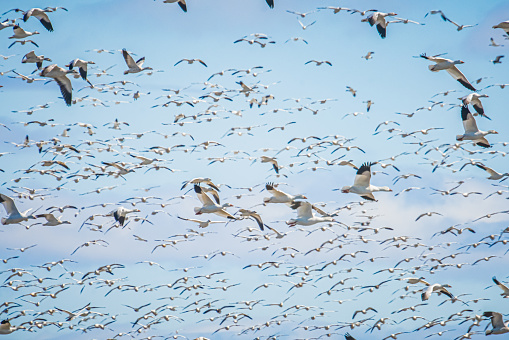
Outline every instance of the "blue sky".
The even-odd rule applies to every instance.
[[[480,2],[466,1],[439,2],[365,1],[335,2],[277,1],[272,11],[263,0],[206,2],[189,0],[187,14],[177,5],[153,1],[55,1],[48,5],[68,8],[48,14],[56,31],[48,33],[34,17],[19,25],[28,31],[40,31],[33,39],[41,47],[10,45],[11,28],[0,31],[7,60],[0,59],[0,73],[13,69],[28,76],[35,65],[21,63],[22,56],[32,50],[62,67],[74,58],[93,61],[88,77],[96,89],[87,88],[85,80],[72,78],[73,98],[86,98],[67,108],[55,83],[25,83],[9,72],[0,77],[1,122],[10,129],[0,127],[3,147],[1,193],[13,197],[20,210],[32,208],[39,213],[54,205],[70,204],[79,208],[111,202],[108,206],[65,211],[62,218],[72,224],[53,227],[10,225],[1,227],[0,257],[21,256],[0,266],[0,271],[20,267],[36,276],[55,279],[14,291],[2,285],[4,299],[22,304],[0,317],[16,317],[22,309],[30,312],[11,321],[14,326],[35,319],[39,313],[56,307],[73,311],[89,303],[105,316],[67,324],[36,329],[39,339],[102,338],[138,330],[130,324],[145,313],[168,302],[176,311],[159,312],[183,318],[183,322],[165,321],[133,335],[137,338],[178,333],[193,338],[229,339],[244,331],[242,338],[309,338],[327,334],[323,327],[312,331],[297,327],[335,325],[331,330],[342,335],[347,331],[359,339],[376,337],[382,339],[396,332],[408,332],[397,339],[421,338],[444,329],[450,329],[451,339],[466,333],[470,323],[458,316],[446,326],[411,332],[427,322],[423,320],[398,322],[414,314],[390,312],[419,303],[423,285],[411,285],[408,293],[398,277],[423,276],[430,283],[450,283],[452,293],[465,301],[477,298],[490,299],[464,305],[460,302],[440,304],[446,297],[434,295],[417,313],[425,318],[442,320],[468,307],[467,317],[491,310],[505,313],[498,288],[490,287],[492,275],[505,282],[505,244],[463,249],[489,235],[499,235],[507,225],[507,213],[471,222],[483,215],[507,210],[507,193],[486,197],[500,188],[486,178],[488,174],[471,164],[458,171],[471,158],[501,172],[507,172],[506,147],[509,123],[504,111],[507,104],[506,90],[492,84],[506,84],[509,74],[505,59],[495,66],[490,60],[506,53],[508,46],[490,47],[490,39],[507,46],[503,31],[491,27],[505,20],[509,5],[503,1]],[[208,177],[221,186],[221,201],[233,203],[232,214],[240,208],[256,210],[268,225],[289,235],[277,240],[273,231],[258,232],[252,219],[211,225],[203,237],[174,236],[198,227],[176,217],[195,218],[193,208],[200,205],[192,189],[183,200],[182,182],[197,177]],[[494,147],[486,151],[469,144],[456,151],[444,151],[463,131],[458,98],[471,93],[444,71],[429,72],[430,62],[418,57],[424,53],[466,62],[458,67],[485,97],[482,101],[489,120],[476,116],[480,130],[496,129],[500,134],[487,137]],[[284,222],[297,215],[285,205],[260,205],[270,193],[262,190],[266,182],[281,183],[281,191],[305,194],[311,203],[323,202],[323,209],[330,213],[351,203],[352,210],[344,209],[334,219],[354,228],[374,215],[370,227],[391,227],[376,234],[369,230],[360,231],[336,224],[322,232],[315,227],[289,228]],[[378,202],[358,204],[360,197],[333,190],[353,183],[355,172],[351,167],[324,164],[339,157],[359,165],[364,162],[393,163],[399,170],[373,165],[372,184],[392,187],[393,193],[375,193]],[[77,261],[64,265],[68,270],[86,273],[111,262],[125,265],[111,274],[103,273],[83,285],[73,284],[56,299],[30,298],[40,306],[21,301],[21,296],[44,288],[53,293],[60,289],[49,285],[76,283],[62,267],[48,271],[34,266],[62,259]],[[73,182],[72,174],[87,174],[87,168],[106,162],[140,163],[128,153],[159,159],[175,172],[142,167],[122,177],[100,176]],[[364,10],[374,8],[425,24],[390,23],[385,40],[357,14],[315,9],[331,5]],[[93,220],[104,227],[95,231],[81,224],[94,214],[107,214],[117,206],[133,207],[127,199],[139,196],[156,196],[135,206],[142,211],[132,215],[126,228],[103,231],[113,225],[112,217],[97,217]],[[17,146],[28,135],[33,142],[57,138],[94,157],[72,158]],[[360,147],[364,152],[316,146],[300,152],[317,140],[289,142],[292,138],[314,136],[331,141],[338,135],[352,140],[344,145]],[[60,182],[52,176],[22,172],[30,167],[47,170],[38,162],[51,159],[69,162]],[[407,132],[430,128],[440,128],[418,138],[393,136],[387,131],[374,135],[375,129],[383,121],[396,121],[400,130]],[[120,50],[124,48],[134,53],[134,60],[143,57],[154,73],[122,74],[127,69]],[[205,99],[193,106],[161,105],[171,100],[194,100],[220,88],[233,101]],[[154,288],[187,276],[189,284],[205,284],[197,296],[178,288]],[[372,306],[378,311],[366,315],[373,318],[357,328],[337,328],[351,322],[354,311]],[[189,312],[188,305],[203,298],[214,308],[232,305],[221,313]],[[260,32],[276,43],[265,46],[233,41]],[[431,236],[455,224],[475,229],[476,233]],[[235,322],[218,318],[230,312],[250,315],[229,330],[214,331]],[[415,247],[387,247],[389,237],[410,236]],[[437,15],[424,15],[439,8],[455,23],[477,25],[460,31]],[[468,196],[436,194],[433,189],[449,190],[459,181],[464,181],[458,192],[482,192]],[[26,193],[26,188],[41,189],[45,199],[18,198],[13,190]],[[118,284],[146,286],[147,290],[105,293]],[[430,260],[465,251],[444,263],[463,266],[430,269],[438,263]],[[278,177],[270,165],[260,162],[261,155],[276,157],[282,168]],[[357,250],[368,251],[321,270],[325,263]],[[5,8],[43,6],[36,1],[5,1]],[[121,80],[133,81],[115,94],[102,85]],[[114,320],[107,330],[75,331],[79,328]],[[228,71],[207,81],[212,74],[228,69],[243,70],[258,66],[257,75]],[[267,105],[249,108],[249,99],[272,95]],[[150,147],[184,145],[160,156],[150,151]],[[82,243],[100,238],[110,245],[85,247],[70,255]],[[293,305],[317,306],[283,317],[284,309]],[[348,276],[343,291],[317,296]],[[272,320],[286,320],[254,333],[247,328]],[[280,268],[242,268],[267,261],[279,261]],[[431,105],[430,100],[444,102],[430,110],[419,110],[411,119],[395,113],[409,113]],[[258,89],[247,98],[240,92],[239,80]],[[163,239],[184,240],[173,247],[152,249]],[[402,259],[411,259],[397,266],[405,272],[373,274],[383,268],[392,268]],[[382,317],[392,318],[379,330],[363,334]],[[173,65],[183,58],[201,58],[207,65],[181,63]],[[65,322],[65,314],[43,315],[48,322]],[[202,117],[184,119],[183,126],[172,124],[177,114]],[[218,251],[233,252],[210,260],[198,257]],[[47,103],[49,107],[29,115],[19,112]],[[422,176],[392,183],[396,176],[409,173]],[[332,66],[304,64],[311,59],[331,61]],[[137,313],[122,305],[140,306],[149,302],[151,306]],[[264,300],[249,310],[238,301]],[[204,149],[197,144],[214,140],[222,145]],[[372,293],[363,287],[390,280]],[[38,246],[23,253],[6,249],[34,245]],[[191,277],[223,271],[212,280]],[[318,252],[306,253],[331,239],[337,239]],[[109,128],[114,120],[130,123],[116,130]],[[16,339],[33,338],[30,332],[17,331]],[[102,279],[121,279],[111,287],[104,287]],[[91,137],[77,122],[93,125]],[[432,211],[442,214],[416,220],[420,214]],[[138,261],[154,261],[166,268],[151,267]],[[314,12],[301,18],[285,11]],[[22,124],[33,120],[48,121],[49,125]],[[497,257],[472,266],[477,259],[493,255]],[[451,165],[434,170],[433,160]],[[284,247],[297,248],[298,254],[292,258]],[[171,93],[162,89],[181,90],[169,99],[161,98]],[[434,140],[421,149],[414,142]],[[299,266],[309,266],[311,273],[299,273]],[[115,187],[98,193],[84,194],[103,187]],[[284,308],[269,306],[287,299]],[[408,187],[422,188],[394,196]],[[302,288],[289,289],[298,281],[305,282]],[[262,283],[275,285],[252,292]],[[20,17],[12,11],[0,19]],[[346,90],[348,85],[358,91],[356,97]],[[375,52],[369,61],[361,58],[370,51]],[[136,90],[144,94],[136,101],[132,97]],[[114,53],[96,53],[93,49],[107,49]],[[291,122],[284,130],[268,130]],[[228,284],[239,284],[225,291],[219,288]],[[303,31],[298,20],[307,25],[316,22]],[[197,218],[223,220],[216,215]],[[289,40],[300,36],[309,43]],[[213,158],[229,158],[210,165]],[[197,267],[186,273],[177,268]],[[135,217],[147,218],[150,222],[135,221]],[[105,76],[94,75],[110,67]],[[367,100],[375,103],[367,113]],[[356,299],[340,304],[329,301]],[[0,277],[5,279],[13,272],[3,272]],[[475,331],[484,331],[486,320]],[[393,161],[387,158],[407,152]],[[146,132],[140,139],[131,134]],[[310,319],[323,311],[326,316]],[[455,90],[446,96],[435,94]],[[136,241],[135,234],[148,241]],[[174,301],[160,300],[174,295]],[[69,127],[68,137],[60,136]],[[15,183],[12,179],[30,177]]]

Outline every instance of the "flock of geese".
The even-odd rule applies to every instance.
[[[465,62],[423,53],[416,57],[435,63],[428,68],[431,72],[447,71],[457,82],[435,76],[451,89],[428,98],[430,103],[410,113],[378,111],[378,104],[354,85],[342,82],[337,91],[346,98],[281,98],[276,89],[286,78],[268,85],[261,84],[275,73],[270,65],[217,71],[207,58],[183,58],[172,64],[175,69],[196,68],[209,72],[198,84],[179,79],[179,89],[155,88],[150,82],[159,70],[145,65],[145,57],[128,50],[87,50],[78,58],[66,54],[65,47],[49,56],[38,55],[37,35],[58,35],[62,16],[82,17],[72,7],[10,9],[0,16],[0,37],[16,55],[0,56],[0,96],[13,111],[0,124],[2,139],[0,201],[6,213],[1,216],[0,303],[0,334],[17,339],[96,338],[119,339],[320,339],[420,339],[441,337],[459,340],[509,333],[505,300],[509,295],[505,262],[509,241],[507,200],[509,170],[494,169],[509,152],[501,131],[479,129],[476,120],[492,126],[504,119],[502,110],[483,105],[484,98],[503,97],[504,84],[479,85],[486,77],[471,82],[457,67]],[[309,16],[347,14],[375,27],[384,44],[392,44],[388,27],[410,23],[420,27],[425,24],[387,12],[328,6],[304,13],[279,9],[274,0],[257,0],[267,12],[297,17],[296,32],[319,30],[319,19],[305,23]],[[438,111],[461,118],[464,133],[455,137],[443,125],[405,131],[409,118]],[[263,33],[252,33],[230,43],[240,50],[301,44],[302,48],[313,48],[310,37],[285,37],[282,44]],[[337,134],[326,135],[325,104],[340,106],[348,100],[363,108],[335,120]],[[15,91],[44,92],[48,102],[22,109],[7,96]],[[422,14],[429,26],[438,15],[463,35],[481,28],[482,24],[459,25],[438,9]],[[490,48],[504,48],[499,42],[509,39],[509,21],[491,23]],[[165,8],[174,15],[188,16],[196,3],[183,0],[165,0]],[[312,59],[301,64],[303,69],[319,72],[336,67],[330,60]],[[356,58],[369,65],[382,53],[365,50]],[[382,156],[373,154],[367,139],[375,140],[387,153]],[[354,120],[361,134],[354,135],[339,123]],[[119,113],[119,108],[136,105],[137,117]],[[103,60],[123,60],[123,73]],[[487,65],[498,68],[504,55],[498,55]],[[377,121],[374,131],[368,130],[366,117]],[[85,114],[94,107],[102,112],[99,118]],[[164,111],[164,122],[151,113]],[[59,57],[71,62],[49,64]],[[459,99],[448,93],[466,91]],[[42,91],[42,82],[55,91]],[[295,137],[295,131],[306,131],[307,135]]]

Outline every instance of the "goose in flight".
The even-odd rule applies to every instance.
[[[21,39],[38,34],[41,34],[37,31],[31,32],[26,31],[18,25],[14,25],[13,28],[14,35],[8,38],[11,39]]]
[[[495,276],[493,276],[492,280],[499,288],[503,290],[503,291],[500,295],[504,297],[504,298],[508,298],[509,296],[509,288],[505,285],[499,281],[497,280]]]
[[[189,64],[193,64],[195,61],[200,63],[204,66],[207,67],[206,63],[203,60],[199,59],[184,59],[186,58],[182,59],[176,63],[175,64],[174,66],[176,66],[182,62],[185,61]]]
[[[92,86],[90,82],[87,77],[87,70],[88,64],[95,64],[95,62],[91,61],[85,61],[77,58],[73,60],[66,65],[64,65],[70,69],[68,70],[73,70],[73,68],[78,68],[81,78],[86,81]]]
[[[152,70],[152,68],[150,67],[146,67],[142,68],[143,64],[145,60],[145,57],[140,58],[139,60],[135,62],[126,49],[123,49],[122,52],[123,56],[128,67],[128,70],[124,71],[124,75],[126,75],[130,73],[138,73],[145,70]]]
[[[17,328],[12,326],[11,325],[9,321],[10,320],[3,320],[0,324],[0,334],[10,334],[13,332],[17,330]]]
[[[354,182],[354,186],[344,186],[341,190],[342,193],[354,193],[360,195],[362,198],[367,200],[376,201],[376,200],[372,192],[383,191],[389,192],[393,191],[388,187],[380,187],[374,186],[370,184],[371,174],[371,166],[376,163],[364,163],[358,170]]]
[[[71,81],[65,76],[69,73],[74,73],[74,70],[66,70],[60,67],[56,63],[51,65],[47,66],[40,72],[40,76],[52,78],[56,81],[60,88],[61,93],[67,106],[71,106],[72,102],[72,86]]]
[[[484,170],[490,174],[490,176],[486,178],[492,180],[499,180],[507,176],[508,177],[509,177],[509,173],[503,173],[503,174],[496,171],[491,168],[488,167],[481,163],[476,162],[475,165],[480,168]]]
[[[273,183],[267,183],[266,185],[266,189],[271,195],[272,193],[272,197],[268,198],[264,198],[263,201],[265,204],[268,203],[280,203],[293,204],[294,201],[300,199],[307,199],[307,197],[303,195],[299,194],[300,195],[291,195],[277,189],[275,187]]]
[[[506,34],[508,34],[509,36],[509,21],[505,21],[491,27],[494,29],[495,29],[499,28],[504,30]]]
[[[71,222],[67,221],[62,221],[61,218],[63,216],[57,217],[59,218],[55,217],[52,213],[48,213],[44,214],[36,215],[37,218],[41,218],[41,217],[45,218],[47,222],[42,225],[45,226],[55,226],[63,224],[71,224]]]
[[[323,64],[329,64],[327,65],[332,66],[331,62],[326,60],[322,61],[312,60],[309,61],[304,64],[306,65],[310,63],[314,62],[316,66],[319,66]]]
[[[424,301],[428,300],[433,292],[440,294],[438,295],[443,294],[447,296],[452,299],[454,296],[445,288],[450,288],[451,286],[447,284],[442,285],[437,283],[436,284],[430,285],[426,288],[421,295],[421,300]]]
[[[372,26],[376,25],[377,30],[382,38],[386,38],[386,31],[387,23],[385,18],[388,16],[396,16],[397,14],[392,12],[388,13],[379,12],[375,12],[368,16],[368,17],[361,20],[361,22],[367,22]]]
[[[36,63],[37,67],[37,69],[41,69],[42,67],[43,61],[47,61],[51,62],[52,60],[49,58],[44,57],[44,55],[37,56],[33,50],[28,53],[22,58],[22,63]]]
[[[439,55],[431,56],[427,56],[424,52],[420,57],[436,63],[435,65],[429,65],[429,69],[433,72],[437,72],[441,70],[445,70],[454,78],[469,90],[476,91],[476,90],[467,79],[462,72],[457,69],[456,64],[463,64],[464,62],[460,60],[453,61],[449,59],[439,57]]]
[[[456,141],[471,140],[475,143],[473,144],[486,148],[492,147],[485,137],[485,136],[489,134],[498,134],[498,132],[494,130],[482,131],[478,129],[475,119],[470,112],[467,106],[462,106],[461,111],[461,115],[465,132],[463,135],[456,135]]]
[[[53,32],[53,27],[51,22],[45,10],[38,8],[33,8],[29,10],[25,12],[24,12],[20,10],[16,10],[16,11],[20,11],[24,13],[23,20],[25,22],[31,17],[36,17],[41,23],[49,32]]]
[[[4,207],[9,217],[2,217],[1,220],[2,225],[15,224],[25,221],[29,219],[35,219],[36,217],[31,214],[27,216],[27,214],[31,209],[25,211],[20,213],[14,203],[13,199],[3,194],[0,194],[0,202]]]
[[[245,209],[240,209],[239,211],[241,217],[248,218],[250,217],[254,219],[257,223],[261,231],[262,230],[263,232],[264,228],[264,224],[259,214],[255,211],[253,211]]]
[[[499,55],[493,60],[489,60],[494,64],[499,64],[503,63],[501,61],[502,58],[504,58],[504,55]]]
[[[459,98],[465,106],[469,104],[471,104],[479,115],[483,116],[489,119],[489,117],[485,115],[483,106],[480,100],[480,98],[488,98],[489,96],[485,94],[472,93],[460,98]]]
[[[140,210],[138,209],[127,209],[123,207],[120,207],[115,210],[111,212],[115,220],[115,221],[119,222],[120,226],[124,226],[124,224],[127,219],[127,214],[135,212],[140,212]]]
[[[194,210],[196,215],[200,215],[204,213],[214,213],[220,216],[235,220],[237,219],[225,210],[226,207],[232,207],[233,205],[228,203],[222,204],[224,205],[219,205],[212,201],[208,195],[204,192],[200,186],[195,184],[194,189],[199,199],[203,205],[202,207],[195,207]]]
[[[497,312],[493,312],[489,311],[490,312],[484,312],[483,315],[485,317],[491,318],[492,329],[486,330],[485,335],[487,336],[493,334],[502,334],[509,333],[509,322],[504,323],[502,314]]]
[[[297,218],[291,219],[285,223],[290,226],[301,225],[307,226],[323,222],[334,222],[333,218],[321,210],[310,203],[306,201],[294,201],[291,205],[291,209],[297,210]],[[323,216],[315,216],[312,210],[315,210]]]
[[[187,12],[187,5],[185,0],[164,0],[163,3],[173,3],[177,2],[181,9],[185,12]]]

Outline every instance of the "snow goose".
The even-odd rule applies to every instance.
[[[358,170],[354,182],[354,186],[344,186],[341,190],[342,193],[354,193],[359,195],[363,198],[367,200],[376,201],[373,195],[373,192],[382,191],[390,192],[392,191],[388,186],[380,187],[374,186],[370,184],[371,173],[370,168],[375,163],[364,163]]]
[[[465,87],[470,90],[475,91],[476,90],[467,79],[462,72],[457,69],[456,64],[463,64],[464,62],[460,60],[453,61],[449,59],[444,58],[440,58],[439,55],[432,56],[428,56],[424,53],[420,55],[420,57],[436,63],[435,65],[429,65],[429,69],[433,72],[437,72],[441,70],[445,70],[453,77]]]
[[[498,132],[494,130],[482,131],[478,129],[475,119],[470,112],[467,106],[462,106],[461,113],[464,128],[465,132],[463,135],[457,135],[456,138],[457,141],[470,140],[474,141],[474,144],[482,147],[487,148],[492,147],[485,137],[485,136],[489,134],[498,134]]]
[[[145,57],[140,58],[139,60],[135,62],[126,49],[122,49],[123,56],[128,67],[128,70],[124,71],[124,75],[126,75],[130,73],[138,73],[145,70],[152,70],[152,68],[150,67],[146,67],[142,68],[143,64],[145,60]]]
[[[436,284],[430,285],[425,289],[421,295],[421,300],[424,301],[428,300],[433,292],[435,292],[439,294],[443,294],[442,293],[450,298],[451,298],[455,297],[445,288],[450,288],[451,286],[447,284],[442,285],[437,283]]]
[[[3,194],[0,194],[0,202],[4,207],[8,215],[8,217],[1,218],[1,223],[4,225],[12,224],[16,224],[25,221],[29,219],[35,219],[36,217],[31,214],[27,216],[27,214],[31,209],[25,211],[20,213],[14,203],[13,199]]]
[[[266,186],[266,190],[273,195],[269,198],[264,198],[263,201],[265,204],[268,203],[282,203],[293,204],[294,201],[300,199],[307,199],[307,197],[303,195],[299,194],[294,196],[279,190],[274,187],[276,186],[272,183],[267,183]]]
[[[509,296],[509,288],[505,285],[497,280],[495,276],[492,279],[495,284],[501,289],[504,291],[500,294],[505,298],[508,298]]]
[[[472,93],[460,98],[457,98],[462,101],[465,106],[469,104],[471,104],[479,115],[483,116],[489,119],[489,117],[485,115],[484,110],[484,109],[480,100],[480,98],[488,98],[489,96],[485,94]]]
[[[220,206],[211,200],[205,192],[203,192],[202,188],[195,184],[194,189],[197,195],[199,200],[202,202],[203,206],[201,207],[195,207],[194,210],[196,215],[200,215],[204,213],[214,213],[220,216],[235,220],[236,218],[225,210],[223,210],[227,207],[232,207],[233,205],[226,203]]]
[[[91,61],[86,61],[76,58],[70,62],[66,65],[64,65],[70,69],[68,70],[73,70],[73,68],[78,68],[81,78],[86,81],[92,86],[92,84],[88,81],[87,76],[87,65],[90,64],[95,64],[95,62]]]
[[[5,28],[14,26],[14,21],[9,19],[4,20],[6,21],[0,22],[0,30],[4,29]]]
[[[507,34],[509,35],[509,21],[505,21],[491,27],[494,29],[499,28],[503,29],[506,33]]]
[[[115,221],[119,222],[120,226],[124,226],[124,224],[127,219],[127,214],[135,212],[140,212],[140,210],[138,209],[127,209],[123,207],[120,207],[110,213],[111,214],[112,214],[115,220]]]
[[[13,28],[14,35],[8,38],[11,39],[21,39],[38,34],[41,34],[37,31],[31,32],[26,31],[18,25],[14,25]]]
[[[67,106],[71,106],[72,102],[72,86],[71,81],[65,76],[69,73],[73,73],[76,71],[70,70],[66,70],[60,67],[56,63],[51,65],[47,66],[40,72],[40,76],[52,78],[56,81],[60,88],[61,93]]]
[[[297,211],[297,218],[291,219],[285,223],[290,226],[301,225],[307,226],[323,222],[334,222],[333,217],[329,216],[324,212],[310,203],[305,201],[296,201],[291,204],[291,208]],[[313,209],[320,213],[323,216],[314,216]]]
[[[185,61],[189,64],[193,64],[195,61],[200,63],[204,66],[207,67],[206,63],[203,60],[199,59],[189,59],[183,58],[185,59],[182,59],[176,63],[175,64],[174,66],[176,66],[182,62]]]
[[[49,32],[53,32],[53,27],[49,18],[43,9],[37,8],[33,8],[25,12],[21,11],[24,13],[23,20],[25,22],[31,17],[36,17],[41,23]]]
[[[43,61],[47,61],[51,62],[52,60],[49,58],[44,57],[44,55],[37,56],[34,50],[32,50],[32,51],[26,54],[22,59],[22,63],[36,63],[38,69],[41,69]]]
[[[386,31],[387,23],[385,19],[385,17],[390,16],[394,16],[398,15],[395,13],[391,13],[375,12],[366,18],[361,20],[361,22],[367,22],[372,26],[376,25],[377,30],[382,38],[386,38]]]
[[[484,170],[490,174],[490,176],[486,178],[492,180],[499,180],[507,176],[508,177],[509,177],[509,173],[505,173],[503,174],[496,171],[491,168],[488,167],[481,163],[475,163],[476,166]]]
[[[61,221],[61,216],[57,218],[53,214],[49,213],[45,214],[36,215],[37,218],[43,217],[45,218],[47,222],[42,225],[45,226],[55,226],[63,224],[71,224],[71,222],[67,221]]]
[[[278,165],[276,158],[274,157],[262,156],[260,157],[261,163],[268,163],[272,164],[273,167],[276,173],[279,174],[279,170],[282,168]]]
[[[486,330],[485,335],[498,334],[502,334],[509,333],[509,322],[504,323],[502,314],[497,312],[493,312],[489,311],[491,312],[484,312],[482,316],[491,318],[491,322],[493,328],[489,330]]]
[[[245,209],[240,209],[239,212],[240,212],[240,216],[244,218],[248,218],[250,217],[254,219],[257,223],[259,227],[263,232],[264,228],[264,224],[262,220],[260,215],[255,211],[253,211]]]
[[[185,0],[164,0],[163,3],[173,3],[177,2],[181,9],[185,12],[187,12],[187,5]]]

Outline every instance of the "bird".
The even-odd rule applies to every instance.
[[[18,25],[14,25],[13,28],[13,32],[14,32],[13,36],[9,37],[9,39],[24,39],[24,38],[38,34],[41,34],[37,31],[31,32],[26,31]]]
[[[429,285],[423,292],[421,295],[421,300],[424,301],[428,300],[433,292],[440,294],[438,295],[443,294],[449,297],[449,298],[453,298],[454,296],[445,288],[450,288],[451,286],[447,284],[444,284],[444,285],[436,283],[436,284]]]
[[[86,81],[92,86],[90,82],[87,77],[87,69],[89,64],[95,64],[95,62],[91,61],[85,61],[77,58],[73,60],[66,65],[64,65],[70,69],[68,70],[73,70],[73,68],[78,68],[81,78]]]
[[[187,7],[186,0],[164,0],[163,3],[173,3],[177,2],[181,9],[185,12],[187,12]]]
[[[332,63],[331,62],[326,60],[324,61],[323,61],[312,60],[308,61],[304,64],[306,65],[310,63],[314,62],[316,66],[319,66],[323,64],[328,64],[326,65],[332,66]]]
[[[504,58],[504,55],[498,55],[494,60],[490,60],[490,62],[492,62],[494,64],[499,64],[503,63],[501,61],[502,58]]]
[[[53,32],[54,30],[51,22],[45,10],[38,8],[33,8],[23,13],[23,21],[25,22],[31,17],[36,17],[40,22],[49,32]]]
[[[501,283],[501,282],[497,280],[495,276],[494,275],[492,279],[495,284],[503,291],[500,295],[504,297],[504,298],[508,298],[509,296],[509,288],[505,285]]]
[[[381,37],[382,38],[386,38],[386,33],[387,23],[385,18],[388,16],[396,16],[397,14],[392,12],[388,13],[379,12],[375,12],[368,16],[368,17],[361,20],[361,22],[367,22],[372,26],[376,25],[377,30]]]
[[[232,204],[226,203],[221,206],[211,200],[208,196],[199,185],[195,184],[194,189],[199,199],[203,205],[202,207],[194,207],[194,211],[196,215],[200,215],[204,213],[214,213],[220,216],[225,217],[229,219],[236,220],[236,218],[225,210],[225,208],[234,206]]]
[[[45,214],[36,215],[37,218],[41,218],[42,217],[46,219],[48,221],[42,225],[44,226],[55,226],[63,224],[71,224],[71,222],[67,221],[61,221],[61,216],[57,218],[53,214],[49,213]]]
[[[127,219],[127,214],[136,212],[140,212],[140,210],[138,209],[127,209],[123,207],[120,207],[115,210],[111,212],[115,220],[115,221],[119,222],[120,226],[124,226],[125,222]]]
[[[474,144],[482,147],[487,148],[492,147],[488,141],[485,137],[490,134],[498,134],[498,132],[494,130],[482,131],[478,129],[475,119],[471,113],[467,106],[462,106],[461,111],[461,115],[465,132],[463,135],[457,135],[456,138],[457,141],[470,140],[474,142]]]
[[[498,334],[502,334],[509,333],[509,322],[504,323],[502,314],[501,313],[488,311],[489,312],[484,312],[483,315],[485,317],[491,318],[491,323],[493,328],[485,331],[486,336],[494,334],[496,335]]]
[[[42,67],[43,61],[47,61],[51,62],[52,61],[50,58],[44,57],[44,55],[37,56],[33,50],[28,53],[22,58],[22,63],[36,63],[37,67],[37,69],[41,69]]]
[[[505,21],[491,27],[494,29],[495,29],[499,28],[504,30],[506,34],[508,34],[509,36],[509,21]]]
[[[17,328],[17,327],[12,327],[8,319],[1,321],[0,326],[0,334],[10,334],[18,329]]]
[[[472,105],[477,113],[482,116],[488,118],[490,118],[485,115],[484,110],[484,109],[480,100],[480,98],[488,98],[489,96],[485,94],[472,93],[460,98],[457,98],[462,101],[463,105]]]
[[[431,217],[433,215],[438,215],[443,216],[443,215],[437,212],[429,212],[421,214],[416,218],[415,222],[416,221],[417,221],[423,217],[425,216],[429,216]]]
[[[257,212],[245,209],[241,209],[239,210],[241,218],[242,217],[250,217],[254,219],[257,223],[261,231],[265,230],[264,229],[264,224],[260,216]]]
[[[270,203],[281,203],[292,204],[294,201],[299,200],[303,200],[307,199],[307,197],[301,194],[295,195],[291,195],[284,192],[280,190],[276,189],[274,183],[267,183],[265,187],[266,189],[272,196],[268,198],[263,198],[263,201],[265,204]]]
[[[291,219],[285,223],[290,226],[301,225],[307,226],[323,222],[334,222],[333,217],[329,216],[319,209],[310,203],[306,201],[294,201],[290,207],[295,210],[297,210],[297,218]],[[315,216],[312,210],[318,211],[322,216]]]
[[[185,61],[189,64],[193,64],[196,61],[200,63],[204,66],[207,67],[206,63],[203,60],[199,59],[182,59],[176,63],[175,64],[174,66],[176,66],[182,62]]]
[[[358,170],[355,178],[353,186],[346,186],[342,187],[341,192],[344,193],[354,193],[360,195],[364,199],[372,201],[376,201],[373,192],[383,191],[388,192],[392,191],[388,186],[380,187],[374,186],[370,184],[371,174],[371,166],[376,163],[364,163]]]
[[[0,194],[0,202],[4,207],[9,217],[2,217],[0,221],[1,221],[2,225],[17,224],[24,221],[28,221],[28,219],[35,219],[36,217],[31,214],[29,216],[28,212],[33,209],[29,209],[20,213],[17,208],[12,198],[7,196],[3,194]]]
[[[76,72],[72,70],[65,70],[64,68],[60,67],[56,64],[53,64],[48,66],[44,67],[40,73],[40,76],[44,77],[48,77],[54,79],[59,86],[62,95],[67,106],[72,106],[72,86],[71,82],[66,75],[70,73]]]
[[[123,56],[128,68],[128,70],[124,71],[124,75],[126,75],[130,73],[137,73],[141,72],[145,70],[152,70],[152,68],[150,67],[142,67],[145,60],[145,56],[139,59],[135,62],[133,58],[131,56],[126,49],[123,49],[122,52]]]
[[[366,60],[372,59],[373,58],[373,54],[376,52],[370,51],[366,54],[367,55],[360,57],[363,58]]]
[[[475,165],[480,168],[486,171],[490,176],[486,178],[492,180],[499,180],[504,178],[505,177],[509,177],[509,173],[503,173],[503,174],[496,171],[491,168],[488,167],[481,163],[477,162],[476,161]]]
[[[429,69],[433,72],[437,72],[441,70],[445,70],[454,78],[469,90],[476,91],[476,90],[467,79],[462,72],[457,69],[456,64],[463,64],[464,62],[460,60],[453,61],[449,59],[438,57],[441,55],[427,56],[424,52],[420,57],[436,63],[435,65],[429,65]]]
[[[305,30],[310,26],[316,23],[316,21],[314,21],[311,23],[307,25],[304,25],[299,19],[298,21],[304,31]]]

